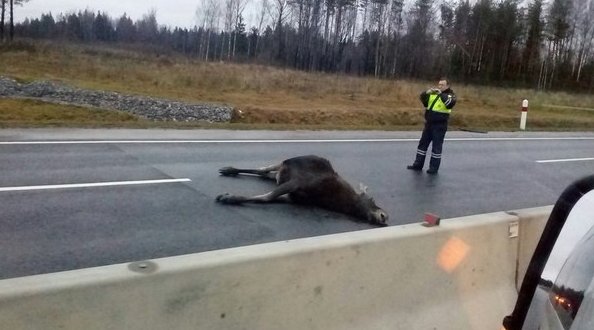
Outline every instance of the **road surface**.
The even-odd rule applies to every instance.
[[[446,218],[553,204],[567,184],[594,171],[594,133],[490,133],[448,132],[444,146],[442,167],[438,176],[408,171],[405,166],[413,161],[420,132],[314,132],[302,131],[280,132],[204,130],[92,130],[67,129],[0,130],[0,278],[6,278],[156,258],[275,241],[374,228],[370,224],[356,222],[346,216],[315,208],[285,204],[230,206],[214,203],[215,196],[225,192],[252,194],[266,192],[273,187],[272,183],[252,177],[232,178],[219,176],[217,170],[222,166],[259,167],[298,155],[315,154],[328,158],[339,173],[356,187],[361,182],[369,187],[369,192],[390,215],[390,226],[419,222],[427,211]]]

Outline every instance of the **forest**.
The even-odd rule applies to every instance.
[[[594,0],[478,0],[474,1],[398,0],[200,0],[195,11],[196,24],[192,29],[159,25],[156,10],[149,10],[141,19],[133,20],[125,14],[114,18],[105,13],[88,10],[55,14],[50,13],[14,24],[14,38],[58,40],[79,43],[102,43],[149,49],[165,54],[174,52],[205,61],[269,64],[284,68],[377,77],[383,79],[412,79],[435,80],[443,75],[458,83],[541,90],[560,90],[589,93],[594,92]],[[247,5],[256,12],[257,20],[248,26],[244,19]],[[5,5],[9,0],[2,0],[2,40],[13,39],[6,36]],[[35,4],[33,0],[25,5]]]

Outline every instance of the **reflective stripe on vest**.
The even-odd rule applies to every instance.
[[[429,99],[428,104],[431,105],[435,100],[436,97],[437,99],[436,101],[431,110],[437,112],[449,114],[451,113],[451,109],[447,109],[445,104],[443,102],[439,96],[439,94],[431,94],[433,95],[429,95]]]

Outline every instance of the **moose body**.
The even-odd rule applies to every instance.
[[[248,197],[228,194],[218,195],[215,201],[226,204],[240,204],[248,202],[261,203],[275,202],[281,200],[288,200],[295,203],[313,205],[337,212],[347,214],[359,219],[378,225],[385,226],[388,219],[387,213],[377,206],[372,198],[364,191],[357,193],[350,184],[337,174],[328,160],[318,156],[311,155],[292,158],[285,160],[280,164],[254,169],[240,169],[232,167],[224,167],[219,170],[220,174],[226,176],[235,176],[239,174],[253,174],[265,178],[275,180],[278,186],[273,190],[265,194]]]

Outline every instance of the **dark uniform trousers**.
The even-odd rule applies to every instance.
[[[432,151],[429,166],[430,169],[438,170],[441,162],[442,147],[447,129],[448,124],[447,121],[433,122],[427,121],[421,136],[417,150],[416,158],[413,165],[414,166],[422,168],[424,164],[429,144],[432,143]]]

